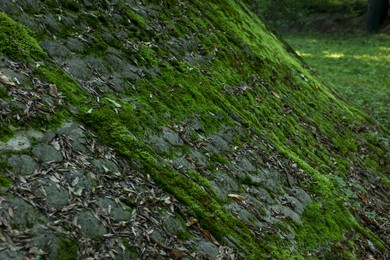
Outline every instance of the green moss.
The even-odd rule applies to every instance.
[[[0,172],[0,187],[10,188],[9,187],[11,186],[11,181],[4,175]]]
[[[15,131],[10,128],[9,127],[8,125],[4,125],[0,124],[0,140],[1,142],[5,142],[9,140],[15,133]]]
[[[148,46],[143,44],[143,45],[140,46],[139,51],[139,56],[142,64],[148,67],[152,67],[156,66],[158,61],[156,56],[151,46]]]
[[[70,238],[61,237],[60,240],[59,245],[59,249],[57,253],[56,259],[63,260],[68,260],[77,259],[78,253],[78,247],[77,242]]]
[[[9,57],[18,60],[42,59],[47,56],[40,47],[36,40],[32,37],[32,33],[26,28],[13,20],[4,13],[0,11],[0,55]]]
[[[128,17],[136,26],[141,27],[145,27],[147,25],[143,17],[138,14],[131,9],[129,8],[127,8],[127,12],[126,13]]]
[[[366,169],[380,170],[380,157],[385,155],[382,149],[367,148],[379,156],[368,156],[362,164],[358,145],[368,143],[364,136],[349,129],[351,125],[365,125],[368,121],[357,112],[335,98],[332,92],[326,89],[282,47],[277,38],[267,32],[261,21],[242,9],[236,1],[228,0],[208,5],[201,1],[193,1],[188,8],[180,8],[168,1],[160,3],[165,7],[157,15],[162,25],[162,32],[151,32],[153,28],[145,28],[146,20],[120,2],[116,7],[130,19],[128,35],[132,36],[131,41],[140,43],[136,51],[123,49],[130,61],[137,60],[140,66],[156,69],[158,76],[148,75],[133,83],[138,89],[129,88],[122,93],[99,94],[100,102],[95,102],[95,97],[90,96],[70,76],[50,62],[28,32],[18,38],[6,35],[0,46],[1,53],[7,56],[29,59],[40,56],[46,63],[33,71],[41,78],[56,85],[66,98],[66,106],[58,110],[49,125],[56,126],[67,118],[73,116],[94,131],[101,142],[115,148],[120,155],[140,166],[140,171],[151,176],[157,184],[189,207],[202,226],[220,240],[226,237],[233,237],[250,259],[264,258],[270,255],[276,259],[299,258],[302,251],[309,252],[332,250],[332,245],[342,240],[348,230],[353,229],[362,234],[373,237],[367,230],[359,226],[340,200],[335,200],[335,194],[346,199],[352,196],[346,186],[342,184],[344,176],[351,166],[363,164]],[[212,192],[209,179],[196,170],[181,172],[174,169],[152,148],[144,142],[146,132],[157,132],[163,127],[193,120],[201,121],[205,128],[199,132],[203,137],[195,136],[194,141],[201,143],[209,136],[220,131],[223,126],[240,126],[244,133],[242,140],[234,140],[229,145],[241,148],[246,144],[258,145],[259,141],[268,143],[263,155],[271,156],[278,154],[298,165],[305,180],[299,184],[315,197],[315,202],[309,206],[303,217],[303,225],[295,225],[299,251],[293,253],[287,249],[290,245],[278,236],[269,235],[263,240],[226,209],[223,201]],[[96,26],[89,49],[84,52],[89,54],[104,55],[108,46],[101,36],[110,19],[103,14],[84,17]],[[220,154],[210,154],[210,169],[215,170],[218,164],[230,165],[230,150]],[[188,46],[178,49],[150,39],[158,34],[159,39],[169,40],[173,37],[186,40]],[[195,54],[199,48],[204,48],[203,61],[196,65],[183,59],[190,49]],[[11,25],[19,29],[24,29],[5,16],[0,15],[0,28]],[[240,184],[256,186],[247,175],[238,178]],[[185,146],[174,148],[176,154],[186,154],[190,148]],[[73,12],[79,10],[70,4],[67,8]],[[134,206],[132,201],[122,201],[129,206]],[[173,52],[177,58],[167,59]],[[287,226],[280,225],[281,230],[287,230]],[[201,32],[191,36],[192,30]],[[76,112],[70,114],[69,105]]]

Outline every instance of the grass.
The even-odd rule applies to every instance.
[[[390,77],[389,73],[390,63],[390,35],[352,35],[346,36],[334,35],[292,34],[284,36],[285,39],[297,52],[314,70],[321,79],[325,82],[332,85],[342,94],[343,98],[356,107],[361,109],[378,120],[386,127],[390,127]]]

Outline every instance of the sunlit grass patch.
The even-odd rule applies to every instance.
[[[297,52],[317,73],[320,78],[324,81],[334,85],[344,97],[344,98],[355,106],[364,110],[373,116],[389,128],[390,124],[390,75],[389,71],[390,65],[390,35],[351,35],[347,36],[335,35],[290,34],[292,35],[285,35],[285,38]]]

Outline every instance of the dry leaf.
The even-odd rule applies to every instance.
[[[6,84],[4,85],[16,86],[14,82],[7,76],[2,74],[1,70],[0,73],[0,82]]]
[[[189,221],[187,222],[187,226],[191,226],[197,224],[198,222],[198,220],[196,218],[190,217]]]
[[[61,182],[57,179],[57,178],[53,176],[49,176],[49,179],[54,182],[57,183]]]
[[[271,90],[271,92],[270,90],[271,94],[278,98],[280,98],[280,97],[275,91]]]
[[[213,237],[211,233],[207,230],[202,229],[201,232],[202,230],[203,235],[213,242],[214,244],[219,245],[218,241]]]
[[[228,196],[229,198],[238,199],[236,200],[242,201],[246,199],[245,197],[237,194],[229,194]]]
[[[12,207],[8,208],[8,212],[10,217],[13,219],[14,217],[14,212],[12,208],[10,208]]]
[[[172,249],[171,249],[169,253],[172,260],[178,260],[182,259],[184,255],[183,254],[183,253],[178,250],[174,248]]]
[[[164,199],[164,203],[170,205],[172,203],[170,197],[169,196]]]

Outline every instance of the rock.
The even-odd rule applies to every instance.
[[[71,53],[61,42],[53,40],[46,40],[41,42],[40,41],[40,45],[51,57],[62,58],[68,57]]]
[[[308,206],[312,201],[312,199],[309,194],[305,192],[305,191],[298,187],[294,187],[290,190],[294,197],[295,197],[302,203],[304,207]]]
[[[214,180],[210,182],[211,187],[213,188],[217,195],[219,195],[222,199],[227,200],[227,195],[231,193],[237,193],[239,188],[238,183],[227,174],[223,173],[215,173],[215,175]]]
[[[81,232],[88,236],[92,238],[97,238],[101,237],[108,232],[107,231],[107,230],[101,222],[98,221],[90,211],[82,211],[84,212],[80,212],[77,216],[77,224],[80,226]]]
[[[305,206],[299,200],[294,197],[287,195],[285,195],[282,200],[283,201],[287,204],[285,205],[289,207],[300,215],[302,215],[305,208]]]
[[[103,174],[104,173],[115,173],[119,172],[118,166],[113,162],[107,159],[96,159],[92,161],[92,163],[97,173]]]
[[[7,250],[1,251],[0,252],[0,259],[5,260],[25,260],[26,258],[26,252],[18,251],[17,252],[6,249]]]
[[[242,156],[237,156],[236,161],[237,165],[243,169],[244,171],[249,172],[255,172],[256,170],[256,169],[248,159]]]
[[[217,246],[212,243],[202,239],[197,239],[196,241],[195,239],[196,249],[198,252],[202,252],[206,254],[211,258],[209,259],[217,259],[218,253],[219,255],[219,250]]]
[[[145,142],[152,146],[155,149],[157,153],[167,154],[169,151],[169,144],[162,138],[156,135],[150,135]]]
[[[32,151],[33,155],[40,161],[45,162],[61,162],[63,161],[63,157],[60,151],[57,151],[53,146],[40,144],[41,145],[36,146]]]
[[[183,145],[183,141],[180,137],[178,133],[170,129],[171,128],[164,127],[163,130],[163,139],[167,141],[170,144],[176,146],[181,146]]]
[[[301,216],[289,208],[285,206],[275,205],[271,207],[272,211],[277,212],[275,213],[283,214],[284,216],[289,218],[295,222],[299,224],[301,224],[302,223],[301,218]]]
[[[54,182],[50,180],[41,180],[40,184],[39,182],[34,184],[33,193],[37,196],[43,199],[49,207],[59,210],[68,204],[69,196],[69,195],[68,191]]]
[[[182,235],[187,232],[180,220],[172,216],[169,215],[164,217],[163,222],[164,227],[167,231],[169,233],[172,235]]]
[[[42,140],[43,143],[47,144],[53,140],[55,138],[56,134],[57,133],[53,133],[55,132],[49,130],[49,131],[46,132],[43,137]]]
[[[38,167],[38,165],[33,159],[33,158],[27,155],[13,155],[7,159],[7,163],[11,166],[13,171],[16,173],[20,174],[29,175],[33,173]]]
[[[201,153],[197,151],[192,150],[190,154],[190,157],[194,159],[197,163],[198,165],[203,167],[207,167],[208,163],[207,165],[207,158]]]
[[[69,50],[73,52],[77,52],[80,53],[84,51],[84,44],[79,40],[73,37],[67,37],[65,41],[65,45]]]
[[[228,142],[224,140],[221,136],[214,134],[210,136],[211,140],[211,144],[216,147],[219,151],[221,151],[225,152],[230,150]]]
[[[15,218],[13,220],[13,226],[19,230],[22,230],[27,228],[31,228],[37,224],[38,223],[47,223],[47,219],[40,213],[38,209],[35,208],[23,200],[18,198],[13,197],[7,201],[8,204],[12,206]],[[8,211],[4,213],[8,216]]]
[[[274,204],[275,202],[275,201],[269,194],[266,190],[260,187],[256,187],[251,189],[253,195],[259,200],[264,203],[269,204]]]
[[[60,241],[57,235],[52,231],[40,225],[36,225],[30,232],[30,234],[32,237],[32,245],[40,249],[47,249],[49,250],[45,252],[50,260],[51,259],[55,259],[57,255],[59,248]]]
[[[20,132],[18,133],[17,133],[10,139],[6,142],[1,142],[0,140],[0,151],[2,151],[7,152],[5,151],[19,152],[28,150],[31,146],[31,143],[29,139],[24,132]]]
[[[177,157],[173,159],[173,167],[176,169],[193,169],[194,167],[190,162],[183,157]]]
[[[77,151],[81,152],[85,151],[85,143],[86,143],[85,139],[85,135],[83,131],[79,126],[78,124],[72,122],[68,122],[64,124],[60,127],[62,128],[58,130],[58,133],[61,134],[69,136],[71,140],[72,144],[72,148]]]
[[[253,214],[240,205],[234,202],[226,206],[226,207],[229,211],[233,213],[233,215],[237,216],[241,219],[255,226],[259,226],[258,220],[256,218]]]
[[[79,58],[75,56],[74,56],[64,61],[65,66],[65,70],[66,70],[73,76],[77,79],[80,80],[85,80],[83,81],[89,80],[94,77],[93,76],[93,72],[90,68],[84,61],[84,60]]]
[[[131,213],[130,211],[131,209],[123,205],[118,205],[113,199],[107,198],[99,198],[96,200],[96,204],[98,204],[106,214],[110,215],[115,221],[129,221],[131,218]]]
[[[85,173],[80,170],[75,170],[70,172],[72,173],[66,176],[65,176],[75,191],[81,190],[85,192],[91,192],[96,185],[94,180],[89,173]]]

